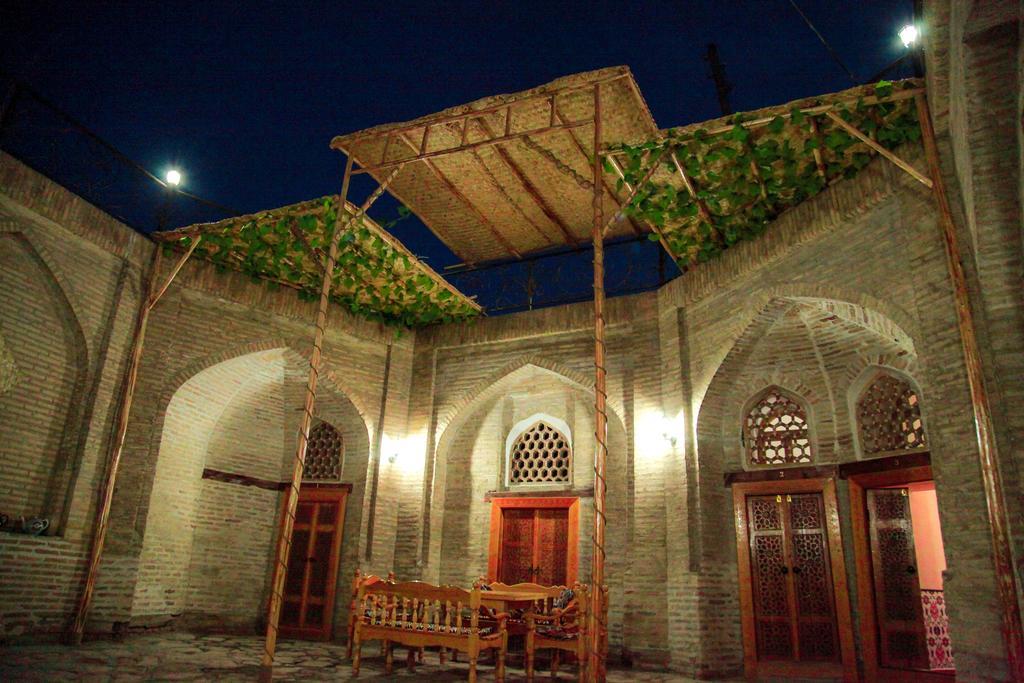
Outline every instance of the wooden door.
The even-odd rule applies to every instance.
[[[878,488],[866,490],[871,560],[879,635],[879,660],[882,667],[920,669],[928,669],[929,662],[919,584],[909,497],[907,488]]]
[[[488,574],[491,579],[510,584],[527,582],[545,585],[568,585],[576,580],[578,533],[578,498],[519,499],[519,498],[493,500]]]
[[[511,508],[503,511],[501,528],[502,534],[498,580],[507,584],[527,582],[548,586],[565,585],[567,573],[567,550],[568,508]]]
[[[334,609],[334,602],[348,488],[303,488],[300,492],[287,568],[279,627],[282,636],[327,639],[331,637]]]
[[[535,520],[534,583],[546,586],[567,585],[568,520],[568,508],[540,508],[535,511]]]
[[[829,548],[823,501],[820,493],[747,496],[747,512],[757,654],[758,660],[838,662],[840,656]]]
[[[499,581],[509,584],[528,582],[533,582],[536,539],[535,509],[506,509],[502,515],[501,534],[501,553],[498,576]]]

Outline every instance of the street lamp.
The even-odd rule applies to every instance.
[[[171,169],[167,171],[165,178],[166,181],[169,186],[176,187],[181,184],[182,177],[181,173],[175,169]]]
[[[907,24],[897,33],[905,48],[912,48],[916,43],[919,35],[916,26],[912,24]]]

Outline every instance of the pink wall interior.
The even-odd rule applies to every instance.
[[[946,567],[934,481],[912,483],[908,485],[913,526],[915,547],[918,565],[918,574],[921,590],[942,590],[943,586],[942,572]]]

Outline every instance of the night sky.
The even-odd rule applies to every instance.
[[[0,68],[22,79],[160,177],[171,164],[183,169],[187,190],[247,213],[338,191],[343,157],[327,147],[332,136],[383,123],[410,119],[488,95],[525,89],[571,73],[624,63],[632,69],[658,124],[665,128],[721,115],[704,56],[707,42],[716,42],[734,89],[731,97],[734,110],[750,109],[854,86],[787,0],[729,0],[587,3],[529,2],[215,2],[138,1],[118,3],[4,0],[0,5]],[[895,32],[912,18],[912,0],[797,0],[799,4],[858,79],[864,81],[904,52]],[[437,267],[454,261],[421,224],[409,221],[396,228],[396,235]],[[395,212],[393,203],[370,213],[385,221]],[[368,183],[356,187],[353,199],[360,202],[373,187]]]

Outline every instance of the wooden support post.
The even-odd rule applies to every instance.
[[[590,600],[587,634],[589,641],[588,677],[594,681],[605,681],[605,673],[607,616],[603,599],[606,519],[605,515],[607,438],[607,415],[605,327],[604,312],[605,302],[604,275],[602,178],[601,145],[602,132],[600,84],[595,84],[594,93],[593,218],[592,224],[595,357],[595,440],[594,521]]]
[[[832,110],[824,112],[828,118],[845,131],[859,140],[909,174],[928,188],[933,188],[933,181],[895,154],[844,120]]]
[[[979,460],[991,534],[993,558],[1002,615],[1002,628],[1012,680],[1024,681],[1024,632],[1018,598],[1001,472],[989,401],[986,390],[966,279],[952,215],[942,178],[938,149],[925,95],[921,92],[916,99],[923,144],[931,176],[933,193],[939,209],[940,223],[948,268],[953,287],[961,341],[970,392],[978,446]]]
[[[152,309],[198,246],[202,236],[197,236],[186,253],[181,257],[160,288],[155,287],[162,259],[163,245],[157,243],[140,301],[133,338],[132,352],[126,369],[117,414],[116,429],[110,445],[106,475],[93,527],[92,543],[86,578],[68,637],[69,644],[81,644],[102,559],[114,491],[121,458],[147,330],[149,314]]]
[[[278,540],[272,583],[264,651],[262,658],[261,678],[269,679],[272,669],[289,554],[291,546],[294,523],[312,420],[322,355],[322,347],[326,327],[328,307],[341,236],[352,225],[361,219],[368,209],[383,193],[405,165],[399,164],[353,215],[346,218],[347,196],[353,169],[353,157],[349,156],[345,169],[335,225],[325,264],[318,309],[304,405],[290,487],[286,490],[285,511],[281,534]]]

